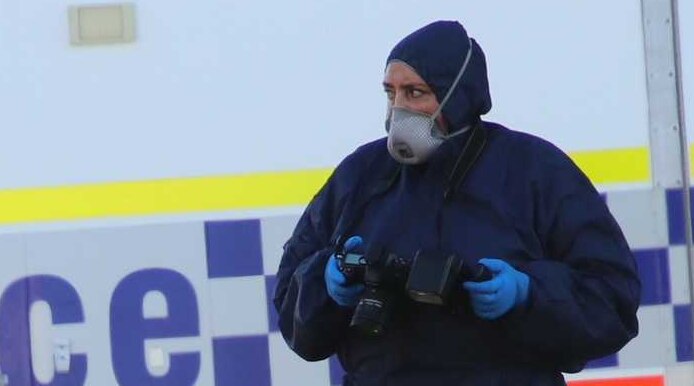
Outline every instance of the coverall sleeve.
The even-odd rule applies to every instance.
[[[603,200],[583,173],[562,153],[544,157],[540,174],[534,183],[536,231],[543,243],[546,258],[535,260],[520,268],[531,277],[529,301],[525,309],[510,316],[508,327],[509,337],[544,357],[559,361],[567,372],[580,370],[587,361],[615,353],[638,333],[638,323],[636,313],[639,304],[641,286],[634,258],[620,229]]]
[[[337,191],[334,174],[311,202],[301,217],[292,235],[285,245],[278,272],[274,298],[274,303],[279,315],[279,327],[284,338],[291,349],[304,359],[314,361],[325,359],[335,352],[337,342],[347,324],[347,311],[336,304],[327,293],[324,277],[324,269],[329,257],[333,251],[330,241],[335,220],[343,204]]]

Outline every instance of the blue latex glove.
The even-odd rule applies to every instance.
[[[360,283],[347,284],[347,280],[344,274],[339,269],[335,254],[332,254],[329,259],[325,269],[325,279],[327,291],[330,297],[338,304],[345,307],[356,306],[360,296],[364,289],[364,285]],[[362,238],[358,236],[352,236],[346,241],[344,246],[345,252],[353,252],[362,246],[363,242]]]
[[[478,261],[493,273],[494,277],[490,280],[482,282],[467,282],[463,283],[463,287],[469,292],[473,308],[475,314],[481,318],[489,320],[497,319],[506,313],[514,307],[524,305],[527,301],[529,290],[529,277],[524,273],[518,271],[504,261],[496,258],[485,258]]]

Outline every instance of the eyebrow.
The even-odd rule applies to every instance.
[[[402,86],[411,88],[416,87],[423,88],[429,90],[430,88],[426,83],[422,83],[416,82],[418,83],[407,83]],[[382,84],[384,88],[393,88],[393,85],[389,83],[385,82],[382,83]]]

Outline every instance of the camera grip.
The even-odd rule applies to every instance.
[[[482,282],[490,280],[493,278],[493,273],[484,265],[478,263],[472,271],[470,277],[469,281],[478,282]]]

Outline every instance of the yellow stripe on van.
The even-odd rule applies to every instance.
[[[630,148],[611,150],[575,152],[568,154],[578,166],[584,171],[594,184],[631,183],[649,182],[651,174],[650,167],[650,154],[647,148]]]
[[[208,177],[97,184],[60,187],[0,190],[0,224],[4,224],[130,216],[252,209],[306,205],[331,174],[331,168],[299,171]],[[650,178],[649,152],[646,148],[576,152],[569,155],[595,184],[648,182]]]
[[[319,169],[294,172],[272,173],[211,177],[99,184],[36,189],[21,189],[0,191],[0,224],[122,216],[245,209],[306,205],[333,171],[329,169]]]

